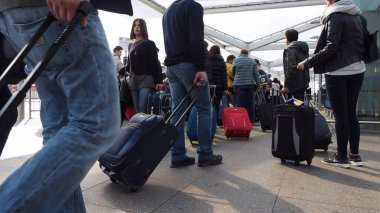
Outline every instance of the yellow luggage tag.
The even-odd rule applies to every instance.
[[[296,99],[294,99],[294,105],[299,106],[303,104],[304,102],[300,100]]]

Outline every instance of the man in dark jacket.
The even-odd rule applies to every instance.
[[[192,99],[199,93],[199,98],[194,102],[198,112],[198,134],[199,144],[197,152],[198,154],[198,166],[216,165],[222,163],[222,156],[213,154],[211,135],[211,106],[209,90],[208,86],[205,62],[204,27],[203,20],[203,9],[201,5],[193,0],[175,0],[166,11],[163,17],[163,29],[166,54],[165,64],[167,67],[167,75],[169,82],[172,99],[172,107],[176,108],[193,86],[201,82],[205,82],[205,86],[199,86],[192,90],[190,95]],[[195,158],[186,155],[186,151],[184,135],[184,120],[177,127],[180,134],[171,150],[171,167],[174,168],[192,165],[195,163]],[[185,109],[183,107],[173,116],[172,123],[176,123]]]
[[[298,41],[298,33],[295,29],[290,29],[285,32],[286,43],[288,47],[284,50],[283,57],[283,63],[285,78],[284,88],[282,90],[283,92],[288,94],[288,97],[293,97],[300,100],[304,100],[306,88],[307,88],[310,81],[309,71],[307,68],[303,71],[299,71],[297,68],[297,64],[305,59],[309,57],[309,48],[306,42]]]

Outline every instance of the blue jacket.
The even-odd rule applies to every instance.
[[[199,71],[205,71],[205,58],[204,35],[203,10],[201,5],[193,0],[177,0],[165,11],[163,18],[163,31],[166,54],[165,65],[170,66],[183,62],[193,62]]]
[[[240,54],[234,61],[232,68],[232,74],[234,77],[234,86],[251,86],[255,85],[258,86],[260,85],[259,81],[259,77],[256,64],[254,60],[247,55],[243,54]]]

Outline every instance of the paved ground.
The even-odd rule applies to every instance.
[[[292,162],[281,164],[279,159],[273,158],[270,151],[271,139],[270,132],[265,133],[255,126],[250,141],[226,140],[221,129],[218,129],[214,145],[215,152],[223,155],[224,161],[222,165],[211,167],[201,168],[195,165],[185,168],[173,169],[169,167],[170,157],[166,156],[156,169],[147,183],[140,191],[133,193],[127,188],[121,185],[113,183],[102,173],[97,164],[93,167],[82,183],[83,191],[88,212],[93,213],[150,212],[280,212],[353,212],[380,212],[380,142],[379,135],[361,135],[361,153],[365,163],[364,167],[352,167],[348,169],[337,168],[322,164],[320,160],[335,151],[335,144],[331,145],[328,153],[321,151],[317,152],[311,166],[307,166],[305,162],[296,167]],[[23,122],[14,128],[0,161],[0,183],[29,156],[41,147],[41,127],[38,121],[32,120],[28,122]],[[195,156],[195,148],[187,142],[190,155]]]

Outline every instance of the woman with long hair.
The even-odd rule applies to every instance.
[[[360,128],[356,112],[357,101],[362,84],[366,67],[363,61],[364,47],[364,24],[358,7],[350,0],[325,0],[326,4],[326,9],[321,17],[321,21],[323,28],[316,47],[315,54],[297,65],[302,70],[306,67],[314,67],[314,73],[325,73],[326,85],[327,93],[331,103],[331,107],[334,114],[337,143],[337,151],[332,157],[322,160],[323,163],[345,168],[349,168],[349,164],[359,166],[363,165],[359,152]],[[347,146],[349,142],[349,154],[347,151]]]
[[[137,112],[146,112],[147,102],[147,98],[149,94],[155,90],[159,90],[159,86],[162,82],[162,74],[161,65],[158,59],[158,50],[154,42],[148,39],[148,34],[146,22],[142,19],[138,18],[133,21],[130,35],[130,39],[134,40],[132,44],[129,47],[128,67],[130,80],[129,85],[131,92],[135,108]]]

